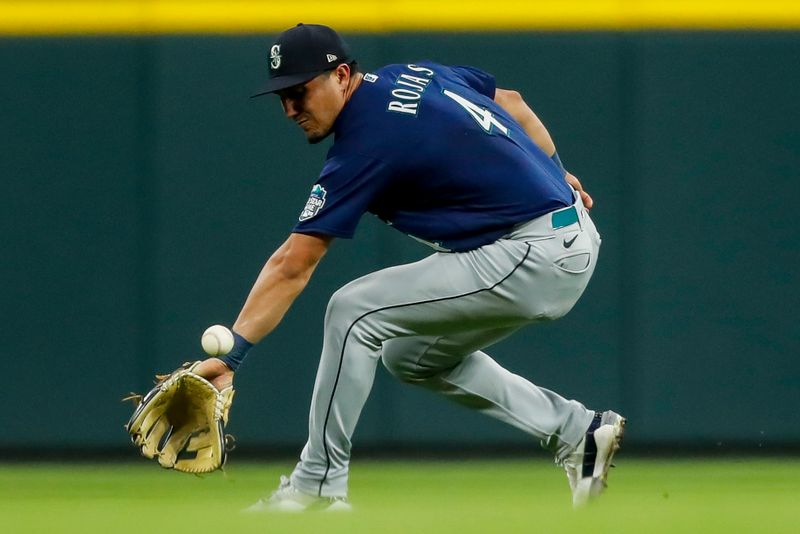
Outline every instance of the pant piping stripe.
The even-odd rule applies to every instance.
[[[322,497],[322,489],[331,467],[331,461],[327,441],[327,426],[330,416],[333,402],[342,369],[346,345],[350,333],[355,325],[362,319],[371,314],[385,310],[457,299],[473,295],[481,292],[493,290],[513,275],[516,270],[524,263],[530,252],[531,246],[528,242],[526,251],[524,256],[514,268],[500,280],[488,288],[482,288],[468,292],[463,294],[409,303],[399,304],[387,306],[366,312],[353,321],[347,330],[342,345],[337,372],[330,398],[322,431],[323,435],[323,446],[326,458],[326,468],[323,476],[319,483],[318,496]]]

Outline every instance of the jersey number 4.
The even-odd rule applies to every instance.
[[[488,110],[480,107],[461,96],[448,90],[444,90],[442,93],[452,99],[464,108],[472,117],[484,131],[491,134],[493,126],[507,136],[509,136],[509,131],[507,127],[497,120],[497,118]]]

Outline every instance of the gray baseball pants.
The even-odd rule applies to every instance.
[[[581,440],[595,414],[576,401],[566,399],[506,370],[481,350],[508,336],[526,324],[557,319],[569,312],[584,291],[596,264],[601,238],[579,199],[573,207],[548,214],[521,225],[501,240],[471,251],[459,253],[436,253],[415,263],[379,270],[345,285],[331,297],[325,316],[323,347],[311,404],[308,441],[290,478],[293,486],[304,492],[322,496],[346,496],[352,435],[372,386],[378,360],[400,380],[434,390],[459,403],[499,419],[530,434],[557,455],[564,455]]]

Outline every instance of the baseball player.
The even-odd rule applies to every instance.
[[[391,65],[362,74],[347,45],[333,29],[320,25],[300,24],[280,34],[270,49],[268,83],[260,94],[277,93],[286,116],[301,128],[310,144],[334,134],[334,142],[291,235],[266,262],[234,325],[235,347],[226,357],[204,361],[197,371],[220,387],[227,386],[248,350],[277,326],[316,268],[335,238],[351,238],[362,214],[371,212],[389,225],[436,250],[423,260],[374,272],[345,285],[331,297],[324,319],[324,341],[311,403],[308,441],[291,476],[282,478],[278,490],[249,509],[301,510],[312,506],[346,510],[351,438],[380,362],[400,380],[436,391],[449,399],[499,419],[537,438],[566,470],[576,506],[603,491],[612,457],[622,437],[625,419],[611,411],[596,412],[507,371],[482,350],[528,324],[556,319],[568,313],[586,288],[597,260],[601,239],[588,213],[593,201],[575,177],[564,171],[548,132],[517,92],[496,88],[493,76],[475,68],[448,66],[427,62]]]

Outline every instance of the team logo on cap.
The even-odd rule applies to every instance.
[[[327,193],[324,187],[318,184],[315,184],[312,189],[310,196],[299,218],[299,221],[305,221],[315,216],[322,208],[325,202]]]
[[[270,53],[270,66],[272,70],[278,69],[281,63],[280,47],[279,43],[272,46]]]

